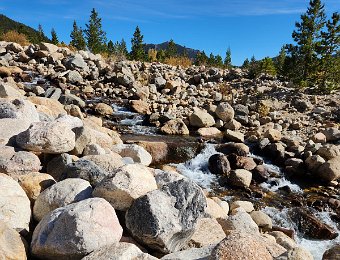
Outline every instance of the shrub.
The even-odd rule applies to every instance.
[[[14,42],[19,44],[23,46],[27,45],[31,44],[30,43],[27,38],[25,34],[19,33],[16,31],[15,31],[12,30],[5,33],[1,36],[1,40],[9,42]]]
[[[186,57],[168,57],[170,58],[165,58],[164,63],[174,66],[190,67],[192,64],[192,60],[190,58]]]

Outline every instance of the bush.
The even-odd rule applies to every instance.
[[[192,64],[192,60],[190,58],[186,57],[168,57],[170,58],[165,58],[164,63],[174,66],[190,67]]]
[[[12,30],[5,33],[0,37],[1,39],[1,40],[9,42],[14,42],[19,44],[23,46],[29,45],[30,43],[27,38],[25,34],[17,33],[19,32],[15,31]]]

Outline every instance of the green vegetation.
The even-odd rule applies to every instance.
[[[137,26],[133,35],[133,37],[131,40],[132,48],[131,46],[131,51],[130,55],[131,59],[136,60],[145,61],[146,59],[146,55],[143,44],[143,36],[138,26]]]
[[[73,29],[70,35],[71,41],[70,40],[70,45],[74,47],[79,50],[85,50],[86,46],[85,38],[84,37],[83,31],[82,29],[78,27],[76,21],[74,21],[73,24]]]
[[[105,52],[106,50],[106,34],[103,30],[102,27],[101,18],[99,18],[97,11],[93,8],[91,12],[90,18],[88,24],[86,24],[86,28],[84,31],[88,49],[93,53],[97,54],[98,53]]]
[[[60,43],[59,42],[56,32],[54,28],[52,28],[51,33],[51,42],[56,45]]]

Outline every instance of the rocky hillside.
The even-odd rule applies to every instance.
[[[176,51],[177,49],[177,54],[182,55],[186,54],[190,59],[195,59],[197,54],[200,51],[180,45],[175,43]],[[144,49],[147,54],[150,49],[154,49],[158,51],[161,50],[162,50],[166,51],[168,47],[169,43],[169,41],[158,44],[145,44]]]
[[[291,88],[289,84],[264,75],[254,80],[247,79],[247,72],[239,69],[225,70],[195,66],[187,69],[162,64],[127,61],[112,63],[97,55],[83,51],[75,52],[46,43],[38,45],[22,46],[15,43],[0,42],[0,229],[0,255],[13,259],[36,257],[42,259],[228,259],[314,259],[309,251],[298,245],[291,230],[274,225],[272,220],[254,201],[261,199],[301,208],[290,208],[290,215],[305,236],[314,239],[332,240],[338,236],[336,230],[323,222],[307,210],[307,205],[318,211],[329,209],[339,222],[340,134],[340,96],[338,92],[327,96],[311,96]],[[181,174],[164,160],[178,153],[179,157],[184,153],[182,149],[171,150],[165,141],[151,142],[123,143],[124,137],[112,126],[114,111],[112,104],[119,104],[146,116],[143,124],[155,126],[161,134],[199,137],[200,142],[213,139],[217,152],[209,158],[209,171],[218,177],[227,192],[241,192],[247,200],[228,200],[214,192],[202,189],[198,184]],[[285,169],[287,175],[308,182],[306,192],[293,199],[279,201],[279,194],[262,190],[260,184],[269,180],[275,173],[269,171],[261,159],[251,156],[250,151],[263,155]],[[325,253],[325,259],[333,259],[340,251],[336,245]],[[284,191],[288,198],[291,191],[286,187]]]

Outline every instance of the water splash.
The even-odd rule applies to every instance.
[[[200,185],[205,188],[210,189],[212,185],[217,182],[217,177],[210,172],[208,168],[208,161],[211,156],[218,153],[215,149],[215,146],[212,144],[206,144],[206,145],[202,152],[192,159],[187,162],[175,165],[180,173],[189,178],[193,180]]]
[[[323,255],[326,250],[330,248],[334,245],[340,243],[340,239],[339,235],[336,239],[330,240],[315,240],[303,238],[299,233],[298,228],[288,215],[288,209],[286,208],[281,210],[271,207],[267,207],[261,210],[269,215],[273,221],[275,225],[289,229],[293,229],[297,235],[296,237],[296,241],[298,245],[303,247],[309,251],[310,251],[314,258],[314,260],[321,260]],[[334,228],[336,232],[340,233],[340,231],[336,225],[331,219],[329,212],[318,212],[314,215],[323,222]]]

